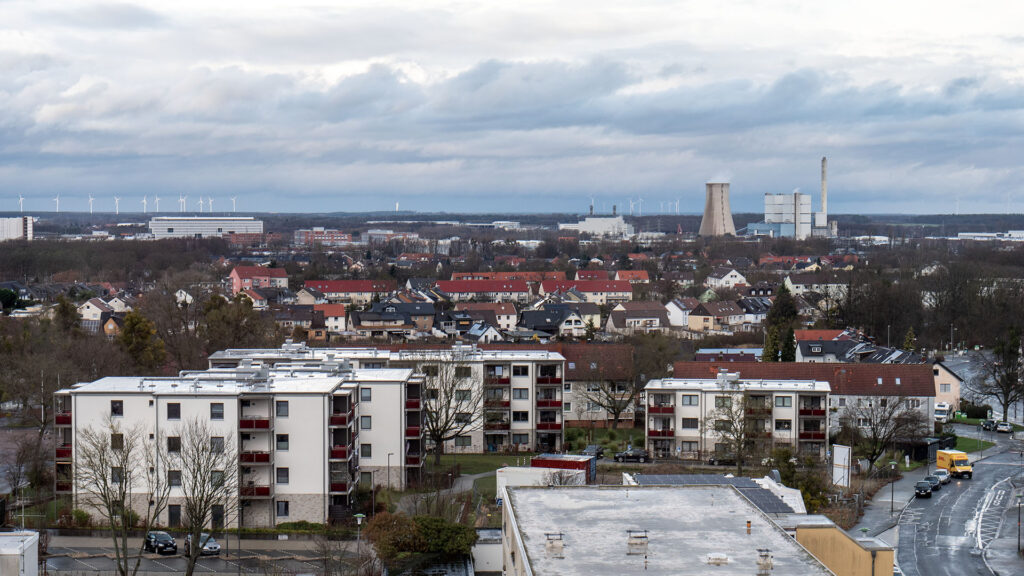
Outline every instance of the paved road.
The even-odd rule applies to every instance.
[[[970,480],[954,480],[935,493],[931,499],[916,499],[907,506],[900,520],[898,539],[898,563],[907,576],[939,576],[992,575],[982,556],[982,551],[998,536],[1004,510],[1013,492],[1010,479],[1021,472],[1019,453],[1005,451],[1020,445],[1001,434],[998,438],[999,446],[986,459],[974,465],[974,477]]]

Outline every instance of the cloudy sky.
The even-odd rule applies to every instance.
[[[113,196],[121,196],[121,209],[140,210],[142,197],[161,196],[161,211],[176,210],[182,194],[194,212],[199,197],[212,197],[219,213],[237,196],[239,210],[316,211],[408,210],[582,211],[593,199],[599,211],[643,197],[645,213],[656,213],[678,199],[681,212],[701,212],[706,180],[730,180],[734,211],[761,211],[764,192],[817,191],[821,156],[829,156],[830,211],[939,213],[966,212],[1024,212],[1024,2],[820,2],[518,1],[512,2],[432,1],[217,2],[185,0],[123,3],[0,0],[0,211],[16,210],[20,193],[27,211],[52,210],[59,192],[62,210],[87,210],[87,195],[96,196],[96,210],[113,210]]]

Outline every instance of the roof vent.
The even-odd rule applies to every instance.
[[[564,559],[564,542],[562,533],[545,533],[546,541],[545,546],[545,550],[548,558],[560,559]]]
[[[765,548],[763,549],[757,549],[759,556],[757,561],[758,571],[758,576],[769,576],[774,568],[773,563],[773,558],[770,549]]]
[[[627,530],[627,555],[646,555],[648,551],[648,530]]]
[[[717,566],[729,565],[730,560],[726,553],[708,553],[705,560],[707,564]]]

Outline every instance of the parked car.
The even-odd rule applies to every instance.
[[[932,486],[932,491],[937,491],[941,489],[941,481],[938,476],[933,475],[929,475],[924,477],[924,481],[929,482]]]
[[[952,477],[948,471],[943,469],[937,469],[933,475],[939,478],[941,484],[948,484],[951,480]]]
[[[634,461],[642,463],[650,460],[650,456],[647,450],[638,448],[634,448],[626,451],[615,453],[615,461],[617,462]]]
[[[588,445],[582,450],[582,455],[593,456],[598,459],[602,458],[604,454],[604,448],[599,445]]]
[[[175,539],[171,535],[166,532],[160,531],[152,531],[146,534],[144,545],[144,550],[155,553],[162,554],[173,554],[177,553],[177,547]]]
[[[1012,424],[1008,422],[999,422],[996,427],[996,432],[1003,433],[1012,433],[1014,430]]]
[[[728,453],[715,453],[710,456],[707,462],[710,465],[723,465],[732,466],[736,464],[736,456]]]
[[[990,431],[995,430],[996,426],[996,422],[993,420],[984,420],[981,424],[983,430]]]
[[[915,497],[931,497],[932,493],[932,486],[931,482],[924,480],[915,483]]]
[[[200,555],[219,555],[221,547],[211,535],[207,533],[201,533],[200,538],[201,548]],[[190,533],[185,537],[184,552],[186,556],[190,555],[192,538]]]

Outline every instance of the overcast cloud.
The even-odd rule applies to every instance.
[[[408,1],[242,2],[81,2],[0,0],[0,211],[17,210],[17,195],[24,194],[26,211],[52,210],[59,192],[62,210],[86,210],[88,194],[97,196],[96,210],[112,210],[116,194],[123,209],[140,210],[142,196],[161,196],[161,210],[177,210],[177,196],[213,197],[220,212],[238,195],[240,211],[353,211],[401,208],[425,211],[583,211],[593,196],[600,211],[642,196],[646,214],[677,198],[684,213],[702,210],[704,181],[729,177],[734,211],[761,211],[764,192],[817,191],[821,155],[829,156],[830,209],[834,212],[954,212],[981,212],[1024,211],[1024,73],[1023,4],[1004,2],[969,6],[961,2],[691,2],[476,2]]]

